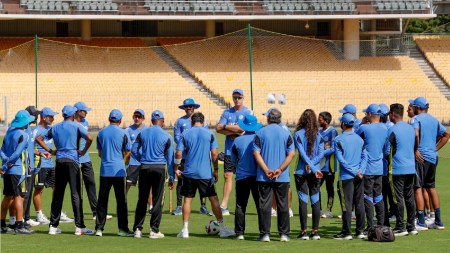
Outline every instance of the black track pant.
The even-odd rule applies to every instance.
[[[244,235],[245,229],[245,218],[246,210],[250,194],[251,193],[253,197],[258,215],[258,219],[260,216],[258,205],[259,205],[259,195],[258,188],[256,180],[256,177],[249,177],[241,180],[236,181],[236,197],[235,220],[235,231],[236,235]],[[261,224],[261,222],[258,223]]]
[[[370,228],[374,226],[373,220],[374,214],[374,206],[375,206],[377,222],[378,225],[384,225],[384,205],[382,191],[382,176],[364,175],[364,197],[365,209],[367,221],[367,228]]]
[[[116,209],[117,213],[118,225],[119,230],[129,231],[128,226],[128,212],[126,196],[126,177],[100,177],[100,183],[99,196],[97,208],[96,223],[95,229],[103,231],[106,221],[107,212],[109,196],[110,191],[113,186],[117,205]]]
[[[323,172],[324,176],[320,181],[321,188],[324,182],[326,186],[327,195],[328,195],[327,201],[327,205],[326,210],[328,210],[332,211],[332,209],[334,202],[334,189],[335,173],[333,172]],[[320,210],[324,210],[322,207],[322,197],[320,193]]]
[[[133,228],[134,232],[137,228],[138,229],[142,230],[145,219],[147,213],[147,209],[148,197],[150,193],[150,189],[152,191],[153,201],[153,209],[150,221],[151,231],[158,233],[161,220],[162,216],[162,210],[164,202],[164,197],[165,175],[166,177],[165,169],[165,165],[150,165],[142,164],[139,174],[139,195],[135,213],[135,219]]]
[[[395,228],[400,229],[405,228],[404,219],[404,210],[406,205],[407,221],[406,228],[409,232],[415,229],[415,209],[414,186],[414,182],[415,174],[411,174],[409,175],[393,175],[392,177],[393,181],[391,185],[393,186],[395,195],[394,199],[397,205],[396,224]]]
[[[55,174],[55,188],[54,192],[51,206],[51,210],[50,225],[54,227],[58,227],[63,203],[65,190],[68,182],[70,187],[71,195],[72,206],[74,214],[75,226],[79,228],[85,228],[83,216],[83,211],[81,189],[81,172],[79,166],[75,161],[68,159],[56,159]]]
[[[314,174],[309,174],[307,175],[295,175],[295,181],[298,195],[299,199],[299,212],[301,229],[302,231],[307,229],[307,209],[308,199],[312,200],[311,201],[312,215],[312,229],[317,230],[319,225],[320,217],[320,204],[319,200],[320,186],[320,181],[316,178]]]
[[[277,215],[278,231],[280,235],[289,235],[290,231],[289,209],[288,204],[288,192],[290,185],[288,182],[258,182],[258,190],[260,198],[259,204],[260,210],[259,226],[260,230],[260,235],[270,235],[271,217],[272,199],[274,193],[277,207]]]
[[[25,221],[29,220],[31,218],[30,213],[31,205],[33,197],[33,193],[35,182],[35,170],[33,170],[31,174],[31,176],[26,178],[26,185],[27,191],[24,198],[23,208],[24,212],[23,216]]]
[[[361,234],[364,229],[365,218],[364,207],[364,184],[362,180],[356,178],[353,179],[338,181],[338,193],[341,197],[341,207],[343,211],[342,216],[342,228],[341,233],[345,235],[350,235],[351,233],[352,207],[355,206],[356,224],[356,234]]]
[[[394,200],[394,194],[393,194],[391,179],[387,176],[383,176],[383,192],[384,212],[385,217],[384,220],[384,225],[389,226],[390,226],[389,219],[389,217],[396,214],[397,212],[397,206],[395,201]]]
[[[82,163],[81,165],[81,169],[83,180],[84,186],[85,184],[86,191],[89,201],[90,207],[94,217],[96,216],[97,204],[96,186],[94,172],[91,161],[86,163]]]

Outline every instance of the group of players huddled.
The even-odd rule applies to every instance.
[[[203,114],[194,110],[201,106],[189,97],[179,106],[186,114],[177,120],[174,127],[174,138],[164,130],[164,114],[157,109],[151,113],[151,128],[144,125],[146,114],[142,109],[136,109],[133,114],[134,124],[125,130],[120,127],[123,115],[120,110],[114,109],[109,114],[110,124],[98,133],[96,147],[101,161],[98,200],[96,193],[94,171],[87,151],[94,140],[88,132],[87,114],[91,109],[82,102],[62,108],[63,121],[52,126],[56,112],[46,106],[40,111],[33,106],[17,112],[4,138],[0,153],[2,161],[1,173],[4,180],[4,198],[1,204],[1,233],[32,234],[31,226],[48,223],[50,235],[60,234],[59,222],[75,222],[75,235],[90,234],[101,236],[107,219],[112,217],[106,213],[110,189],[114,188],[117,205],[118,235],[141,238],[148,204],[151,217],[149,238],[155,239],[164,237],[159,228],[162,216],[165,184],[172,190],[176,180],[177,206],[172,215],[182,215],[183,226],[177,237],[189,238],[188,225],[192,201],[198,189],[201,201],[201,213],[215,216],[220,227],[219,234],[222,238],[235,236],[239,240],[244,240],[246,209],[251,192],[258,213],[259,241],[270,242],[271,216],[277,216],[280,241],[289,241],[291,209],[290,164],[298,151],[294,177],[299,202],[300,232],[297,238],[301,240],[319,240],[319,217],[331,218],[334,199],[334,182],[338,177],[337,190],[342,211],[342,231],[333,238],[340,240],[362,239],[367,237],[367,231],[376,225],[389,225],[389,221],[395,221],[394,232],[396,236],[413,235],[430,228],[443,230],[439,200],[435,186],[436,169],[438,161],[437,151],[448,142],[450,134],[442,124],[427,112],[429,105],[423,96],[409,101],[407,112],[409,124],[404,120],[405,107],[401,104],[371,104],[364,110],[365,116],[362,120],[356,118],[356,106],[347,103],[339,113],[341,134],[331,125],[332,117],[328,111],[317,114],[309,108],[301,114],[293,134],[282,122],[281,111],[273,107],[264,113],[268,123],[264,127],[244,104],[244,91],[236,88],[232,93],[234,106],[224,111],[216,127],[216,133],[226,135],[224,154],[224,195],[220,204],[215,188],[218,177],[218,145],[215,134],[209,130]],[[81,186],[83,180],[86,187],[93,216],[96,223],[95,230],[87,229],[84,223]],[[133,229],[128,228],[127,191],[136,184],[139,192]],[[232,178],[235,173],[235,231],[224,225],[223,215],[229,215],[228,200],[233,188]],[[41,195],[47,186],[53,189],[50,218],[46,217],[41,208]],[[70,188],[74,219],[68,218],[62,210],[64,195],[67,184]],[[327,209],[322,211],[320,189],[325,182],[327,192]],[[312,209],[312,231],[307,233],[307,205],[310,200]],[[31,198],[36,210],[36,222],[30,218]],[[356,218],[355,235],[351,229],[351,219]],[[212,212],[207,211],[205,199],[210,199]],[[8,226],[5,219],[9,210],[10,216]],[[406,207],[406,225],[403,217]],[[56,167],[51,157],[56,157]],[[30,123],[37,123],[33,129]]]

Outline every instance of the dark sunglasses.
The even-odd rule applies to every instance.
[[[139,115],[133,115],[133,118],[137,118],[140,119],[144,117],[140,115]]]
[[[194,105],[185,105],[184,107],[185,109],[194,108]]]
[[[233,96],[233,100],[240,100],[244,98],[240,96]]]

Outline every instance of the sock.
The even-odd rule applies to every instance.
[[[418,210],[417,213],[418,222],[422,225],[425,224],[425,215],[424,210]]]
[[[0,221],[2,229],[4,227],[6,227],[6,219],[1,219]]]
[[[183,221],[183,229],[188,229],[188,221]]]
[[[20,228],[18,229],[23,228],[23,221],[16,221],[16,228]]]
[[[9,221],[10,225],[15,225],[16,221],[16,216],[10,216]]]
[[[36,211],[37,216],[38,215],[42,214],[42,211],[40,210],[38,211]]]
[[[224,224],[223,219],[219,220],[218,221],[220,228],[224,228]]]
[[[153,207],[153,205],[149,205],[149,209],[150,211]]]
[[[440,215],[440,208],[435,208],[435,223],[439,224],[440,226],[442,223]]]

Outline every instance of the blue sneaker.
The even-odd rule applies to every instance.
[[[430,228],[432,228],[438,230],[445,230],[444,224],[441,222],[440,223],[436,222],[432,224]]]
[[[428,226],[426,224],[422,224],[417,221],[416,226],[415,226],[417,231],[421,232],[422,231],[428,231]]]
[[[177,207],[172,213],[172,215],[178,215],[176,216],[182,215],[182,207],[181,206],[177,206]]]
[[[202,205],[200,209],[200,213],[205,215],[209,215],[209,212],[206,206],[207,205]]]

